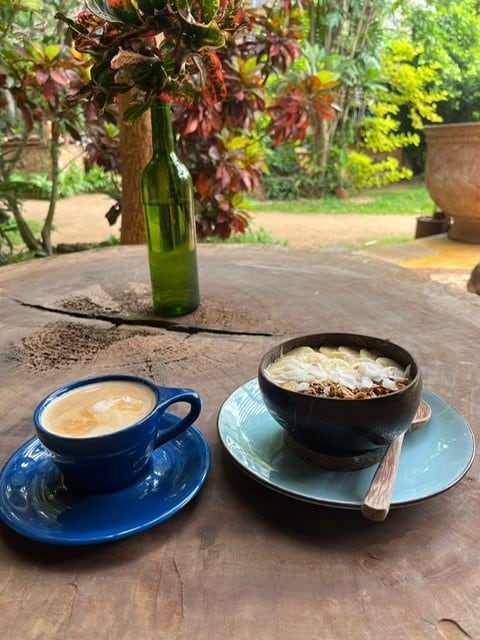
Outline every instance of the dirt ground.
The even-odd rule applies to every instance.
[[[416,215],[364,215],[344,214],[340,215],[280,213],[258,213],[253,216],[252,227],[256,229],[262,229],[276,239],[287,241],[289,246],[315,248],[330,246],[342,246],[353,247],[369,246],[382,239],[409,236],[414,237]],[[52,244],[66,243],[101,242],[107,240],[112,236],[118,237],[120,232],[121,217],[114,226],[110,226],[105,215],[114,202],[108,196],[95,194],[83,194],[58,201],[55,217],[55,230],[52,235]],[[48,208],[48,201],[28,200],[24,202],[24,214],[27,220],[44,221]]]

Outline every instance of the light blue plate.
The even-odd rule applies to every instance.
[[[12,455],[0,474],[0,516],[11,528],[29,538],[48,543],[64,545],[82,545],[99,543],[126,537],[150,528],[171,517],[188,503],[198,492],[204,483],[210,467],[211,456],[208,444],[199,430],[192,426],[184,432],[155,451],[150,471],[135,484],[115,492],[96,495],[79,495],[68,490],[64,485],[62,475],[51,461],[44,447],[36,437],[28,441]],[[162,419],[171,422],[180,419],[166,413]]]
[[[338,508],[359,509],[377,466],[351,472],[327,471],[305,462],[293,454],[283,443],[283,430],[269,414],[263,402],[256,378],[248,382],[236,390],[226,401],[219,412],[218,421],[218,431],[221,442],[237,464],[257,481],[278,492],[305,501]],[[432,416],[428,424],[419,430],[406,435],[403,446],[392,501],[392,507],[406,506],[442,493],[456,484],[466,473],[473,462],[475,447],[472,431],[464,419],[454,408],[432,392],[424,390],[423,397],[431,406]]]

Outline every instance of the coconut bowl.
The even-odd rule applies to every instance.
[[[258,374],[259,387],[267,410],[293,440],[303,447],[316,452],[345,456],[360,456],[373,450],[380,451],[407,430],[421,401],[422,387],[422,376],[418,362],[408,350],[386,339],[351,333],[323,333],[298,337],[279,344],[267,352],[260,361]],[[269,365],[290,351],[300,346],[307,346],[317,349],[322,346],[338,347],[342,346],[370,351],[393,360],[404,368],[409,367],[409,381],[403,388],[373,398],[353,399],[312,395],[283,388],[271,380],[265,370]]]

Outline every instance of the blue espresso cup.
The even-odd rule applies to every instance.
[[[132,484],[148,470],[150,459],[154,450],[175,437],[189,427],[199,415],[201,410],[201,399],[197,392],[190,389],[158,386],[147,380],[134,376],[119,374],[114,374],[75,381],[52,392],[38,404],[34,414],[34,425],[37,436],[63,475],[67,488],[83,493],[102,493],[114,491]],[[162,421],[163,414],[173,403],[186,403],[191,406],[187,415],[174,421]],[[90,430],[92,419],[96,424],[94,431]]]

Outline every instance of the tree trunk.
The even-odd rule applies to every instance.
[[[123,124],[123,114],[129,103],[128,94],[120,98],[120,150],[122,181],[122,216],[120,240],[121,244],[143,244],[145,240],[145,231],[141,192],[141,176],[143,169],[152,156],[150,113],[145,113],[132,125]]]
[[[50,150],[51,166],[51,176],[52,184],[50,196],[48,212],[41,232],[43,247],[48,255],[52,255],[51,236],[56,206],[58,200],[60,165],[60,127],[58,121],[53,120],[51,130]]]
[[[41,254],[43,251],[42,245],[35,237],[27,223],[22,213],[20,205],[20,199],[16,194],[12,193],[11,194],[7,193],[5,196],[8,204],[7,210],[12,213],[17,224],[18,230],[24,243],[30,252]]]

